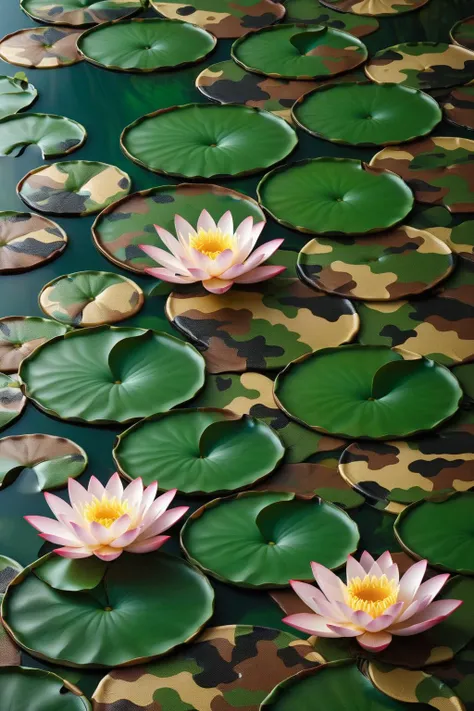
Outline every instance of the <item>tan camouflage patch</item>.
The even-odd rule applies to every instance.
[[[0,42],[0,58],[13,65],[46,69],[72,65],[83,60],[76,48],[76,41],[82,32],[66,28],[44,27],[40,28],[30,28],[18,31],[4,37]]]
[[[26,397],[23,395],[18,377],[15,375],[10,376],[0,372],[0,430],[7,426],[20,416],[26,404]]]
[[[321,0],[321,4],[340,11],[366,16],[392,16],[416,10],[426,4],[429,0]]]
[[[434,676],[422,671],[415,671],[383,665],[372,661],[368,666],[368,675],[375,687],[391,698],[406,703],[427,704],[440,711],[465,711],[463,703],[445,684]]]
[[[29,355],[39,346],[51,338],[65,333],[69,328],[52,320],[34,317],[11,317],[0,318],[0,372],[9,373],[16,373],[23,359]]]
[[[67,246],[68,239],[66,233],[55,223],[43,217],[29,213],[9,212],[0,212],[0,274],[9,274],[23,272],[46,263],[60,255]]]

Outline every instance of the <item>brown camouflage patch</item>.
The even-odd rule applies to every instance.
[[[474,86],[466,86],[453,89],[446,100],[442,105],[445,118],[451,123],[469,129],[474,129]]]
[[[474,50],[474,16],[471,16],[458,21],[452,28],[450,32],[450,36],[455,43],[470,50]]]
[[[18,376],[14,375],[10,376],[0,372],[0,430],[2,430],[20,416],[26,404],[26,398],[22,392]]]
[[[66,233],[55,223],[43,217],[29,213],[24,213],[9,211],[0,213],[0,274],[10,274],[22,272],[43,265],[60,255],[67,246],[68,239]]]
[[[31,67],[43,69],[51,69],[64,66],[69,66],[83,60],[76,49],[76,41],[82,32],[66,28],[42,27],[40,28],[30,28],[12,33],[0,40],[0,58],[11,64],[24,67]]]

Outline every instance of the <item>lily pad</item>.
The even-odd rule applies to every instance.
[[[411,210],[414,202],[411,190],[399,177],[388,171],[372,167],[358,160],[326,157],[309,159],[277,168],[265,175],[258,185],[257,191],[260,204],[275,220],[283,225],[304,233],[335,235],[358,235],[387,229],[402,221]]]
[[[67,332],[69,328],[52,320],[35,317],[10,317],[0,318],[0,371],[7,373],[16,373],[23,359],[29,355],[40,345],[50,339]]]
[[[474,213],[462,213],[454,214],[449,212],[444,206],[431,206],[417,202],[416,208],[410,216],[409,221],[412,226],[425,230],[446,243],[451,250],[467,260],[474,261]]]
[[[296,146],[298,141],[295,131],[282,119],[268,112],[253,107],[234,105],[189,104],[159,110],[138,119],[123,130],[121,137],[122,149],[128,158],[151,171],[173,176],[202,179],[243,176],[262,171],[287,157]]]
[[[16,561],[6,556],[0,555],[0,596],[4,594],[9,583],[22,571],[23,567]]]
[[[470,50],[474,50],[474,16],[471,16],[458,21],[451,29],[450,36],[455,43]]]
[[[5,36],[0,41],[0,58],[10,63],[18,66],[45,69],[53,69],[59,67],[72,65],[83,60],[76,49],[76,41],[82,32],[65,27],[35,27],[20,30]]]
[[[39,296],[39,305],[46,315],[61,322],[77,327],[93,326],[118,322],[133,316],[141,309],[144,303],[144,296],[140,287],[131,280],[118,274],[94,271],[85,271],[58,277],[44,286]]]
[[[202,29],[183,21],[147,18],[127,20],[99,25],[83,33],[78,40],[77,47],[82,56],[90,62],[99,66],[119,71],[134,72],[145,72],[162,71],[184,67],[204,60],[214,49],[217,41],[214,36]]]
[[[436,500],[424,501],[413,504],[400,514],[395,523],[394,528],[397,538],[408,553],[416,558],[426,558],[433,567],[466,575],[474,575],[474,548],[473,544],[474,534],[473,516],[474,506],[474,492],[461,492]]]
[[[73,686],[52,672],[39,669],[19,666],[0,667],[0,684],[2,691],[2,702],[9,711],[23,711],[27,705],[28,711],[70,711],[93,711],[90,703],[78,688]]]
[[[36,476],[39,490],[48,491],[65,486],[69,478],[76,478],[81,475],[87,466],[88,460],[86,452],[74,442],[66,438],[40,434],[27,434],[7,437],[0,439],[0,488],[4,488],[12,483],[22,471],[27,470]]]
[[[143,0],[104,0],[68,0],[20,0],[20,5],[24,12],[35,20],[42,21],[52,24],[61,24],[75,26],[82,26],[122,19],[135,13],[143,8]]]
[[[95,161],[76,160],[62,162],[44,166],[31,171],[20,181],[17,187],[18,194],[27,205],[40,212],[57,215],[85,215],[94,214],[113,203],[118,199],[129,193],[131,186],[130,176],[115,166]]]
[[[321,4],[342,12],[347,12],[365,16],[394,16],[416,10],[425,5],[430,0],[403,0],[401,3],[400,0],[321,0]]]
[[[12,211],[0,212],[0,274],[9,274],[23,272],[45,264],[60,255],[67,246],[68,240],[66,233],[55,223],[44,217],[32,214]]]
[[[17,157],[22,153],[27,146],[36,145],[40,150],[43,158],[47,159],[67,155],[81,147],[86,140],[87,135],[83,126],[74,120],[61,116],[37,113],[23,113],[3,118],[0,122],[0,157],[10,156]]]
[[[35,572],[51,555],[28,566],[7,591],[2,607],[4,621],[17,644],[34,656],[68,666],[87,667],[113,667],[144,662],[169,652],[175,647],[194,638],[212,615],[214,594],[209,581],[195,568],[179,558],[159,552],[142,555],[125,554],[108,566],[102,581],[92,589],[75,592],[58,590],[40,579]],[[128,635],[132,624],[134,633]],[[64,626],[65,617],[69,622]]]
[[[446,120],[455,125],[470,129],[474,129],[474,86],[466,86],[464,87],[457,87],[452,90],[445,101],[442,105],[443,110]]]
[[[200,286],[185,292],[172,292],[166,304],[166,314],[171,323],[195,343],[205,357],[208,371],[214,373],[234,371],[278,369],[300,356],[322,347],[337,345],[352,340],[358,329],[358,320],[353,306],[348,300],[332,297],[309,288],[296,279],[280,279],[232,290],[217,296],[206,291]]]
[[[99,424],[116,422],[125,423],[167,410],[193,397],[204,383],[204,361],[193,346],[166,334],[150,330],[102,326],[95,328],[69,332],[38,349],[21,367],[21,375],[27,395],[40,409],[62,419]]]
[[[367,49],[362,42],[350,34],[322,26],[291,24],[284,24],[264,29],[246,35],[233,43],[231,57],[241,66],[247,70],[272,77],[300,80],[322,79],[351,70],[363,63],[368,57]]]
[[[286,0],[285,4],[286,10],[285,22],[292,23],[301,23],[313,25],[322,25],[346,32],[357,37],[362,37],[370,34],[374,32],[379,28],[379,24],[377,20],[371,17],[366,16],[361,18],[349,13],[344,13],[330,9],[321,7],[312,0]]]
[[[456,378],[444,367],[426,358],[396,349],[351,345],[345,347],[321,349],[292,363],[279,374],[275,382],[275,396],[278,404],[290,417],[311,428],[351,439],[361,438],[384,439],[405,437],[437,426],[456,413],[462,396],[462,391]]]
[[[357,547],[359,536],[357,525],[341,509],[318,498],[310,500],[301,499],[290,493],[258,492],[249,492],[225,499],[217,499],[205,505],[192,514],[182,529],[181,538],[182,545],[190,560],[217,579],[242,587],[261,588],[287,586],[290,579],[309,579],[311,574],[310,562],[315,561],[332,569],[340,567]]]
[[[20,383],[16,376],[10,376],[0,372],[0,430],[4,429],[21,415],[26,404],[26,399],[22,392]]]
[[[202,409],[177,410],[141,421],[120,435],[114,450],[114,458],[121,473],[131,480],[141,477],[146,485],[158,480],[161,490],[178,489],[181,493],[194,495],[199,494],[222,493],[248,487],[272,472],[284,456],[285,450],[279,438],[268,425],[247,415],[238,416],[230,410]]]
[[[34,102],[38,95],[36,88],[23,76],[19,75],[14,77],[0,76],[0,119],[2,119],[16,113],[29,106]],[[0,56],[2,59],[2,44],[0,41]]]

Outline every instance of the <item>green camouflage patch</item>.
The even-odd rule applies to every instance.
[[[76,49],[76,41],[82,32],[73,29],[49,27],[31,28],[18,31],[6,36],[0,40],[0,58],[13,65],[46,69],[72,65],[83,60]]]
[[[131,15],[142,9],[144,4],[142,0],[94,0],[67,0],[63,3],[59,0],[21,0],[20,4],[25,13],[34,19],[52,24],[61,24],[75,26],[81,26],[117,20]]]
[[[466,711],[474,711],[474,639],[449,662],[431,667],[430,670],[435,676],[447,684],[464,703]]]
[[[140,287],[131,280],[118,274],[105,272],[85,271],[58,277],[43,288],[39,296],[39,305],[46,315],[56,320],[76,327],[81,326],[86,327],[118,322],[134,316],[142,307],[144,302],[144,296]]]
[[[321,4],[335,9],[339,11],[353,13],[357,15],[376,16],[392,16],[409,12],[416,10],[426,4],[429,0],[321,0]]]
[[[54,337],[65,333],[69,328],[54,321],[35,317],[6,317],[0,319],[0,372],[9,373],[16,373],[23,359],[29,355],[41,344]]]
[[[401,226],[390,231],[361,238],[348,237],[336,240],[320,237],[307,243],[298,255],[298,271],[302,279],[314,288],[346,297],[367,300],[393,300],[416,294],[422,293],[447,277],[455,266],[451,251],[442,241],[435,238],[429,233],[406,226]]]
[[[171,294],[166,305],[167,316],[174,326],[194,342],[201,351],[206,361],[208,371],[212,373],[235,371],[279,369],[300,356],[317,349],[348,342],[356,335],[358,328],[358,318],[352,305],[348,300],[333,297],[310,289],[297,280],[282,278],[244,288],[234,288],[226,293],[218,296],[205,291],[201,286]]]
[[[19,380],[16,375],[10,376],[0,372],[0,431],[20,416],[26,404],[26,399],[21,390]]]
[[[368,676],[376,688],[391,698],[402,702],[416,704],[426,704],[440,711],[465,711],[463,705],[452,689],[447,686],[444,682],[433,675],[422,671],[415,671],[393,667],[376,662],[370,662],[367,669]]]
[[[474,54],[462,47],[445,43],[423,42],[408,42],[389,47],[378,52],[374,56],[368,63],[365,68],[367,74],[370,78],[379,83],[386,82],[401,83],[416,89],[427,90],[452,87],[469,83],[474,77]]]
[[[346,32],[357,37],[362,37],[370,34],[374,32],[379,28],[379,24],[376,19],[369,17],[364,17],[360,18],[353,14],[348,13],[344,13],[321,7],[312,0],[286,0],[285,4],[286,10],[285,23],[298,23],[322,25]]]
[[[167,659],[144,666],[112,671],[102,680],[93,695],[94,711],[119,711],[125,708],[136,711],[147,711],[151,709],[172,709],[176,711],[233,711],[257,711],[261,702],[274,686],[293,674],[316,666],[323,661],[307,642],[279,630],[245,625],[208,628],[198,639]]]
[[[474,16],[465,18],[456,23],[452,28],[450,32],[450,36],[455,43],[470,50],[474,50]]]
[[[8,211],[0,213],[0,274],[9,274],[22,272],[42,265],[60,255],[67,246],[68,239],[66,234],[58,225],[44,217],[28,213]]]
[[[29,83],[24,73],[19,73],[14,77],[0,76],[0,119],[10,116],[28,107],[36,100],[38,93],[35,87]],[[1,41],[0,44],[0,58],[4,59],[1,54]]]
[[[436,137],[424,139],[402,146],[384,148],[371,159],[370,166],[390,170],[403,178],[413,191],[417,201],[424,203],[443,205],[453,212],[474,212],[474,141],[461,138]]]
[[[474,86],[465,86],[453,89],[446,100],[442,105],[445,118],[451,123],[463,127],[470,129],[474,129]]]
[[[61,116],[37,113],[20,113],[0,119],[0,157],[10,156],[17,157],[21,155],[27,146],[36,146],[41,150],[42,158],[47,159],[67,155],[81,147],[85,142],[87,135],[83,126],[74,120]]]
[[[116,167],[105,163],[78,160],[58,163],[41,167],[29,172],[19,183],[17,189],[20,196],[27,205],[40,212],[62,215],[87,215],[96,213],[130,192],[131,181],[128,175]]]
[[[441,206],[432,207],[420,204],[416,204],[414,210],[410,215],[410,223],[415,227],[429,232],[446,243],[450,249],[465,259],[474,261],[474,215],[461,213],[457,214],[452,214],[445,208]]]

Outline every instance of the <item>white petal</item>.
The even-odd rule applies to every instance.
[[[232,214],[228,209],[223,215],[220,219],[217,224],[218,229],[220,229],[223,234],[233,235],[234,231]]]
[[[189,244],[189,238],[196,235],[196,230],[183,218],[179,215],[175,215],[175,225],[176,233],[180,239],[181,243],[185,245]]]
[[[198,230],[201,229],[205,231],[214,231],[217,229],[217,225],[211,215],[206,210],[202,210],[198,220],[197,225]]]
[[[100,500],[105,492],[105,488],[101,483],[95,476],[91,476],[88,486],[88,492],[94,497]]]
[[[334,573],[323,566],[313,561],[311,564],[312,571],[318,585],[325,595],[328,600],[344,602],[344,596],[345,587],[339,578]]]
[[[420,586],[426,571],[427,564],[427,560],[421,560],[410,567],[403,576],[400,581],[398,600],[406,603],[406,605],[410,604],[414,598]]]
[[[348,583],[353,578],[359,577],[361,579],[365,578],[366,572],[360,563],[351,555],[349,555],[347,560],[346,569],[346,579]]]
[[[364,569],[366,574],[368,573],[374,562],[374,558],[371,555],[371,554],[366,551],[364,551],[361,556],[360,561],[361,564]]]
[[[138,477],[126,487],[123,494],[122,501],[127,501],[130,509],[138,511],[141,501],[143,494],[143,485],[141,477]]]
[[[158,235],[163,243],[165,245],[172,255],[181,260],[186,257],[186,253],[184,248],[174,236],[168,231],[164,229],[157,225],[154,225]]]
[[[122,497],[123,491],[123,487],[120,476],[116,471],[110,479],[105,488],[106,493],[109,498],[115,498],[120,502]]]

